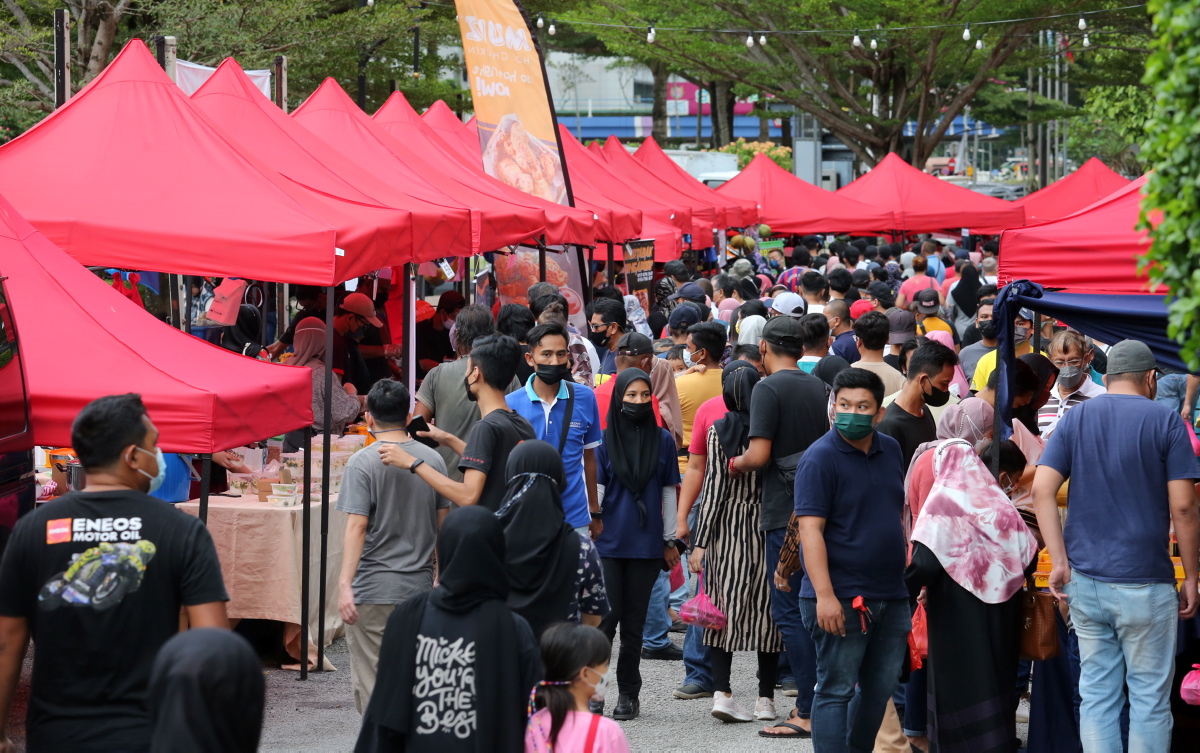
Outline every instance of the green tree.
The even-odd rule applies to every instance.
[[[1196,327],[1200,309],[1200,259],[1193,250],[1200,233],[1200,192],[1196,183],[1200,170],[1200,69],[1200,18],[1194,3],[1183,0],[1152,0],[1149,5],[1154,15],[1155,38],[1144,78],[1154,91],[1154,112],[1148,123],[1144,159],[1156,169],[1150,175],[1143,204],[1142,227],[1150,229],[1151,247],[1140,263],[1154,282],[1166,285],[1170,293],[1169,334],[1182,344],[1182,355],[1192,371],[1200,368],[1200,327]],[[1161,211],[1161,219],[1155,227],[1149,213]]]

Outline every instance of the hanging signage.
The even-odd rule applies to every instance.
[[[494,257],[494,267],[501,304],[516,303],[528,306],[528,288],[538,282],[540,273],[540,251],[536,248],[517,246],[509,253],[497,253]],[[583,271],[577,262],[578,255],[560,247],[550,246],[546,255],[546,281],[554,285],[567,301],[568,309],[567,314],[568,322],[581,331],[586,331],[587,321],[583,292]]]
[[[536,38],[517,0],[455,0],[479,136],[484,170],[493,177],[522,191],[559,204],[572,205],[569,181],[557,128],[557,122]]]
[[[650,312],[650,293],[654,280],[654,240],[637,240],[626,243],[623,250],[624,258],[624,275],[629,294],[635,296],[648,316]]]

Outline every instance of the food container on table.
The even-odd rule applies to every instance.
[[[227,476],[229,491],[242,495],[246,495],[256,491],[254,474],[229,473]]]
[[[330,453],[330,468],[333,473],[339,473],[344,470],[350,458],[355,453],[351,452],[335,452]]]
[[[348,434],[333,440],[333,450],[339,452],[347,452],[354,453],[366,446],[366,436],[357,434]]]
[[[297,500],[295,496],[291,495],[269,495],[267,499],[268,504],[274,507],[287,507],[296,506]]]
[[[272,483],[272,494],[279,496],[295,496],[300,485],[296,483]]]
[[[280,457],[280,461],[283,466],[296,469],[303,469],[303,452],[297,452],[295,453],[281,453]]]

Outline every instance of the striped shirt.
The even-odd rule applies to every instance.
[[[1044,440],[1054,429],[1065,412],[1078,404],[1098,395],[1106,394],[1106,388],[1096,383],[1087,375],[1076,391],[1063,398],[1057,385],[1051,390],[1050,400],[1038,411],[1038,426]]]

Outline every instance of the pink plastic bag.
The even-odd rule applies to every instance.
[[[1182,681],[1180,692],[1182,700],[1189,705],[1200,706],[1200,664],[1193,664],[1193,671],[1189,672]]]
[[[919,669],[923,667],[924,660],[928,655],[928,638],[926,616],[923,604],[918,604],[912,618],[912,625],[908,639],[911,667],[913,669]]]
[[[707,596],[704,591],[703,574],[699,576],[698,590],[696,596],[684,603],[680,610],[680,618],[682,622],[704,628],[715,630],[722,630],[726,627],[727,618]]]
[[[669,581],[671,590],[674,591],[682,586],[686,582],[682,568],[683,560],[682,560],[674,566],[669,573]]]
[[[208,320],[231,327],[236,321],[247,285],[245,280],[230,278],[225,278],[222,282],[214,291],[214,296],[206,315]]]

